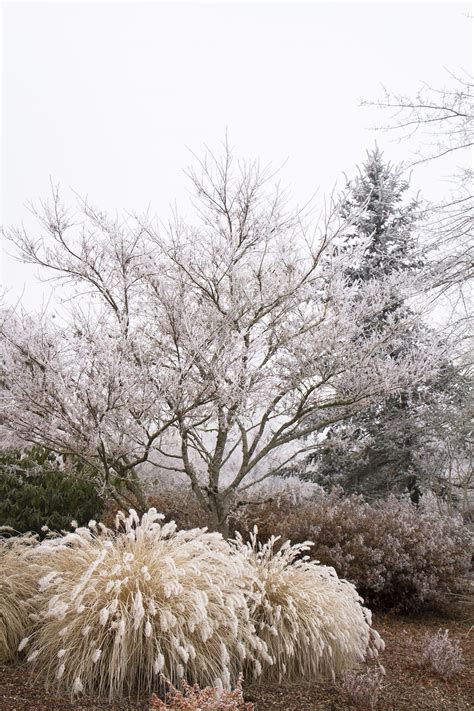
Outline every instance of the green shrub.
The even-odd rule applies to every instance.
[[[30,531],[41,533],[45,526],[54,531],[70,528],[70,524],[73,519],[80,525],[99,515],[103,507],[102,499],[97,493],[94,483],[78,465],[70,464],[65,468],[55,455],[37,447],[30,450],[8,449],[0,452],[0,526],[8,526],[20,533]]]

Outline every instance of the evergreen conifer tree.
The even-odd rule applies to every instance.
[[[426,435],[423,417],[441,390],[448,388],[453,369],[447,363],[443,377],[432,383],[386,399],[383,404],[369,407],[350,419],[332,426],[327,432],[325,441],[309,456],[309,462],[317,468],[309,476],[325,486],[341,485],[347,492],[358,492],[370,495],[380,495],[393,491],[409,490],[414,502],[419,499],[422,474],[419,453]],[[418,199],[407,199],[409,184],[403,177],[400,168],[384,162],[382,153],[376,148],[370,152],[357,177],[348,183],[346,195],[340,206],[344,216],[356,215],[351,232],[339,249],[351,249],[356,242],[365,244],[362,259],[353,265],[347,275],[350,282],[364,282],[402,271],[412,273],[424,267],[416,230],[420,212]],[[383,321],[402,306],[406,314],[411,311],[404,294],[394,292],[393,309],[387,309],[375,319],[368,320],[367,330],[383,328]],[[406,347],[415,340],[434,338],[434,333],[422,324],[413,322],[405,334]],[[397,358],[398,353],[386,353],[393,358]]]

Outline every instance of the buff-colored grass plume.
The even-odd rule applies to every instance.
[[[33,536],[18,536],[9,538],[0,538],[0,662],[5,662],[15,656],[19,644],[32,626],[32,622],[29,616],[34,610],[32,598],[37,588],[38,570],[29,559],[29,555],[33,546],[38,543]]]
[[[49,572],[40,579],[37,600],[41,600],[41,608],[35,618],[36,631],[21,643],[35,672],[43,678],[47,686],[56,686],[73,693],[92,693],[114,699],[128,693],[150,692],[157,687],[161,673],[176,685],[183,677],[202,686],[229,688],[236,680],[245,660],[259,672],[262,663],[271,661],[264,642],[257,636],[248,612],[249,565],[220,535],[200,529],[177,531],[175,523],[161,524],[162,516],[152,509],[140,519],[133,510],[128,517],[118,514],[118,531],[114,532],[94,522],[67,535],[46,539],[37,548],[37,557],[48,560]]]
[[[352,668],[368,657],[376,656],[383,643],[379,636],[371,627],[371,612],[362,606],[362,601],[353,585],[338,578],[333,568],[321,565],[304,555],[312,543],[292,545],[288,541],[276,551],[275,544],[278,538],[272,537],[265,545],[257,542],[257,532],[256,528],[249,542],[245,544],[240,536],[234,543],[237,550],[252,566],[256,574],[258,593],[251,608],[251,614],[260,637],[267,645],[268,651],[275,663],[264,667],[264,677],[279,681],[289,681],[334,678],[346,669]]]
[[[370,616],[352,584],[338,578],[333,569],[309,560],[304,554],[310,544],[284,545],[277,551],[274,537],[265,544],[258,543],[256,529],[248,544],[241,539],[228,543],[221,535],[204,529],[178,530],[174,522],[163,524],[163,516],[152,509],[140,519],[132,509],[129,516],[119,513],[115,532],[93,521],[69,534],[53,535],[32,546],[20,541],[2,549],[3,560],[13,555],[11,593],[0,601],[0,610],[8,609],[8,649],[24,650],[35,674],[47,685],[75,694],[86,693],[115,700],[131,693],[150,693],[159,689],[163,676],[176,686],[184,680],[189,684],[228,690],[238,681],[239,674],[288,681],[332,678],[375,654],[384,645],[371,627]]]

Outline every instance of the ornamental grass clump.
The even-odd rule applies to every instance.
[[[310,680],[332,678],[362,662],[367,658],[374,658],[384,646],[383,641],[371,627],[371,613],[361,605],[362,601],[352,583],[338,578],[333,568],[322,566],[304,554],[312,546],[309,542],[293,545],[287,541],[276,551],[275,544],[278,539],[272,536],[265,545],[257,541],[258,531],[256,527],[246,544],[239,535],[234,543],[235,547],[254,569],[256,582],[255,597],[251,610],[258,634],[266,644],[274,663],[264,667],[264,678],[289,682],[304,679]]]
[[[67,535],[45,539],[37,549],[38,558],[49,560],[49,572],[40,579],[38,598],[43,603],[35,618],[36,629],[29,639],[21,641],[36,672],[44,678],[47,686],[56,686],[73,693],[92,693],[114,699],[130,693],[150,692],[158,686],[161,673],[175,685],[184,677],[192,683],[229,689],[236,681],[245,659],[258,671],[263,661],[271,662],[264,642],[257,635],[249,616],[247,600],[251,570],[242,556],[236,555],[221,535],[200,529],[178,531],[174,522],[162,524],[163,516],[152,509],[140,519],[132,509],[129,516],[118,513],[116,533],[94,522]]]
[[[34,536],[15,536],[8,539],[0,538],[0,662],[7,661],[15,655],[21,639],[25,637],[32,625],[29,615],[35,611],[32,599],[37,587],[38,569],[30,563],[29,557],[32,547],[38,543]]]

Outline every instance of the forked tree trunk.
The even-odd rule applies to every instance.
[[[124,512],[126,512],[131,508],[135,509],[139,515],[143,515],[149,508],[148,502],[141,485],[137,479],[128,479],[124,485],[124,490],[121,491],[114,487],[110,487],[110,494]]]
[[[132,493],[135,498],[137,502],[138,513],[142,515],[149,509],[147,498],[144,493],[141,485],[138,479],[134,478],[132,479],[128,479],[126,483],[127,489]]]

